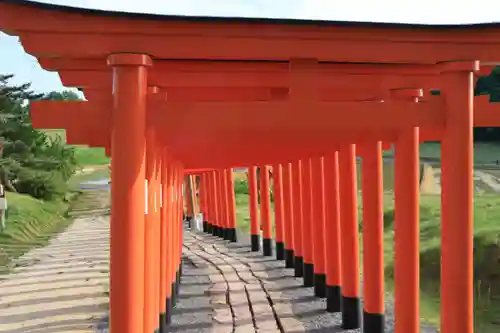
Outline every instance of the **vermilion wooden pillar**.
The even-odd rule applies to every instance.
[[[272,247],[272,226],[271,217],[270,194],[270,187],[269,170],[269,166],[262,166],[260,174],[260,191],[261,195],[260,200],[260,212],[263,234],[263,256],[273,256]]]
[[[258,214],[258,194],[256,166],[248,167],[248,175],[249,197],[250,223],[251,241],[251,247],[252,251],[260,251],[260,232]]]
[[[225,169],[221,171],[221,175],[222,191],[224,195],[223,197],[224,199],[224,205],[226,225],[224,233],[224,240],[231,240],[232,234],[232,229],[230,213],[230,191],[228,187],[228,169]]]
[[[161,200],[162,204],[161,209],[161,252],[162,270],[160,274],[160,286],[164,291],[160,293],[162,297],[159,301],[165,305],[161,309],[165,310],[161,313],[160,324],[160,333],[167,333],[167,326],[171,323],[172,313],[172,302],[171,304],[172,288],[171,274],[172,268],[172,249],[171,251],[172,238],[171,217],[172,207],[171,203],[172,199],[171,191],[172,173],[172,169],[169,164],[168,154],[166,149],[163,149],[162,154],[162,191]]]
[[[230,224],[230,233],[229,240],[232,242],[237,242],[237,227],[236,210],[236,206],[234,186],[234,182],[233,169],[227,169],[225,174],[227,179],[228,205],[228,212]]]
[[[203,232],[207,233],[208,232],[209,210],[209,205],[208,203],[207,192],[206,175],[207,174],[204,173],[200,174],[200,186],[199,191],[200,205],[200,209],[203,216]]]
[[[325,233],[327,241],[326,253],[327,261],[327,312],[341,312],[341,251],[340,208],[339,183],[339,174],[338,151],[329,156],[325,156],[324,161],[325,191],[326,220]]]
[[[182,263],[181,258],[182,252],[183,230],[183,219],[182,221],[183,203],[184,201],[182,187],[183,174],[183,170],[180,163],[176,163],[176,169],[178,182],[177,185],[177,215],[175,221],[176,236],[174,254],[175,252],[175,300],[174,304],[176,304],[180,290],[180,279],[182,268]]]
[[[361,321],[359,290],[359,247],[358,224],[357,187],[356,164],[356,146],[352,144],[342,146],[339,152],[340,190],[341,209],[340,211],[342,240],[341,243],[342,287],[342,327],[345,329],[356,329],[360,327]]]
[[[213,194],[211,180],[211,172],[204,173],[205,179],[206,190],[205,194],[207,202],[207,209],[208,213],[207,220],[208,221],[207,226],[207,233],[212,234],[215,227],[214,224],[215,214],[215,210],[213,204]]]
[[[446,111],[446,122],[442,142],[442,219],[441,230],[442,234],[441,243],[441,333],[470,333],[474,332],[473,317],[473,198],[474,194],[473,177],[473,129],[474,103],[473,98],[474,77],[473,72],[479,69],[479,62],[470,61],[443,64],[442,80]]]
[[[135,333],[143,331],[144,291],[144,238],[145,188],[144,184],[145,174],[145,142],[146,120],[147,68],[153,64],[151,60],[147,55],[131,54],[116,54],[108,57],[108,65],[113,68],[113,96],[114,102],[113,111],[116,115],[113,119],[112,153],[113,189],[111,196],[110,283],[110,321],[111,333]]]
[[[156,156],[156,143],[155,130],[152,123],[148,121],[146,133],[146,183],[147,196],[146,205],[146,213],[144,221],[145,227],[145,256],[144,260],[145,266],[144,270],[145,278],[145,294],[144,317],[144,332],[152,332],[158,328],[158,313],[157,308],[159,303],[158,296],[158,283],[159,275],[156,274],[156,269],[158,265],[158,256],[159,252],[158,248],[159,242],[159,226],[156,220],[155,203],[155,196]]]
[[[189,227],[191,227],[191,223],[195,213],[194,202],[194,198],[192,184],[192,179],[191,175],[186,175],[184,178],[185,194],[186,212],[187,210],[186,219],[188,222]]]
[[[326,238],[325,227],[326,218],[325,213],[325,196],[324,173],[324,164],[323,157],[317,157],[312,159],[311,158],[312,184],[311,191],[313,202],[312,206],[313,236],[314,260],[314,292],[317,297],[326,297],[326,247],[325,236]]]
[[[380,141],[364,143],[363,147],[362,162],[362,189],[363,211],[363,284],[364,297],[363,330],[368,333],[384,333],[384,287],[383,240],[384,236],[383,231],[383,184],[382,161],[382,145]]]
[[[273,188],[275,220],[276,256],[276,260],[285,260],[285,254],[284,237],[285,233],[284,220],[283,185],[283,176],[282,167],[279,163],[272,166],[273,170]]]
[[[294,268],[294,259],[295,255],[294,251],[295,247],[294,242],[294,230],[293,228],[294,224],[293,220],[294,216],[293,209],[293,197],[291,171],[291,163],[285,163],[282,168],[283,174],[283,209],[284,213],[283,215],[284,221],[285,239],[284,237],[285,245],[285,268]]]
[[[304,271],[303,249],[302,234],[303,233],[302,226],[303,215],[302,202],[302,187],[303,185],[301,180],[302,166],[302,162],[299,160],[291,164],[292,166],[291,172],[293,187],[292,186],[293,205],[293,227],[294,231],[293,233],[294,241],[293,239],[294,247],[294,261],[295,277],[303,277]]]
[[[419,270],[419,240],[420,234],[419,230],[420,214],[419,172],[420,168],[419,153],[419,127],[412,127],[400,131],[394,146],[394,193],[395,199],[394,236],[395,256],[394,260],[395,318],[395,333],[420,333],[420,322],[419,299],[420,295]],[[418,93],[406,96],[400,91],[404,95],[399,97],[396,90],[391,98],[398,99],[407,99],[418,103]]]
[[[216,175],[216,171],[212,171],[210,174],[210,183],[212,200],[212,204],[214,212],[214,216],[212,224],[212,235],[217,236],[219,233],[219,228],[221,227],[220,222],[220,212],[218,200],[217,182]]]
[[[304,274],[303,284],[307,287],[312,287],[314,283],[313,236],[315,223],[313,219],[312,210],[313,201],[312,192],[312,181],[311,158],[302,160],[301,178],[302,212],[302,231],[301,235],[302,243],[302,251],[304,263]]]

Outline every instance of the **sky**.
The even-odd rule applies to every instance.
[[[456,24],[500,22],[500,1],[486,0],[463,1],[455,0],[423,0],[413,1],[391,0],[271,0],[39,0],[41,2],[79,7],[129,12],[184,15],[287,18],[328,20],[433,24]],[[17,38],[0,32],[0,73],[5,74],[10,73],[15,74],[15,84],[31,82],[34,90],[41,92],[64,89],[57,74],[45,71],[41,69],[36,59],[25,53]]]

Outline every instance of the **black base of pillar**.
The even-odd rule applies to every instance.
[[[313,287],[314,285],[314,265],[310,263],[304,263],[304,274],[303,285],[306,287]]]
[[[224,232],[223,239],[228,241],[231,240],[231,230],[233,230],[229,228],[225,228],[224,230],[223,228],[223,234]]]
[[[207,222],[207,232],[208,234],[212,234],[213,230],[213,225],[209,222]]]
[[[159,333],[167,333],[168,331],[166,320],[166,313],[161,313],[159,317],[159,324],[160,328],[159,329]]]
[[[218,228],[220,228],[216,225],[213,225],[212,228],[212,234],[213,236],[217,236],[218,234]]]
[[[294,276],[297,277],[303,277],[304,273],[304,266],[303,257],[295,256],[294,261]]]
[[[286,249],[285,250],[285,267],[288,268],[294,268],[294,250]]]
[[[218,232],[217,236],[220,238],[224,238],[224,234],[225,230],[224,232],[225,228],[223,227],[218,227]]]
[[[341,312],[341,287],[339,286],[328,286],[326,287],[327,297],[327,306],[326,311],[332,313],[336,313]]]
[[[171,301],[172,308],[174,308],[176,306],[177,300],[177,285],[176,281],[173,281],[171,286],[172,290]]]
[[[370,333],[384,333],[385,329],[384,321],[384,314],[377,313],[377,314],[365,312],[364,310],[363,315],[363,332]]]
[[[279,260],[284,260],[285,258],[285,252],[284,243],[282,242],[276,242],[275,247],[276,245],[276,259]]]
[[[342,329],[356,329],[360,328],[361,324],[361,320],[360,301],[359,297],[348,297],[342,296]]]
[[[203,225],[202,223],[203,228],[203,232],[207,233],[208,231],[208,221],[203,221]]]
[[[172,311],[173,307],[172,300],[171,298],[167,298],[166,301],[166,307],[165,322],[168,327],[172,322]]]
[[[251,249],[253,252],[257,252],[260,251],[260,235],[253,235],[252,233],[251,238]]]
[[[324,274],[315,274],[314,279],[314,293],[316,297],[324,298],[327,296],[326,287],[326,275]]]
[[[178,277],[179,283],[180,283],[182,278],[183,272],[183,268],[182,259],[178,269],[179,274]]]
[[[187,216],[185,220],[188,222],[188,227],[191,228],[192,228],[192,220],[193,218],[191,216]]]
[[[268,239],[264,238],[263,241],[263,255],[266,256],[271,256],[273,255],[272,246],[272,239]]]
[[[237,242],[237,233],[236,228],[231,228],[227,230],[231,231],[230,232],[230,238],[229,240],[234,243]]]
[[[178,296],[180,292],[180,287],[181,287],[180,283],[181,279],[180,275],[180,271],[178,270],[176,274],[176,279],[175,284],[176,282],[176,296]]]

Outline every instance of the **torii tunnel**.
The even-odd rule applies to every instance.
[[[347,329],[363,327],[364,332],[384,332],[384,295],[382,149],[395,148],[395,331],[399,333],[420,333],[419,294],[419,142],[442,141],[441,333],[473,333],[473,127],[500,127],[500,107],[472,94],[476,75],[490,70],[500,59],[500,25],[491,24],[444,26],[261,19],[166,16],[99,11],[21,1],[1,0],[0,5],[0,30],[19,37],[26,52],[36,57],[43,68],[58,73],[64,85],[82,89],[88,101],[74,102],[39,101],[30,105],[34,127],[66,129],[68,143],[104,147],[112,158],[110,331],[114,333],[167,332],[181,271],[183,201],[182,186],[187,174],[200,177],[199,208],[192,204],[193,190],[189,191],[188,219],[198,210],[204,214],[204,230],[232,241],[237,241],[232,168],[249,167],[251,234],[253,250],[260,251],[256,166],[264,170],[273,167],[275,239],[272,230],[269,190],[261,191],[260,217],[263,233],[264,255],[275,255],[309,286],[315,285],[315,296],[327,298],[327,312],[342,312],[343,327]],[[358,233],[358,186],[356,176],[356,156],[362,157],[363,289],[361,296]],[[269,172],[260,172],[260,185],[263,190],[270,187]],[[438,95],[430,95],[430,90],[440,90]]]

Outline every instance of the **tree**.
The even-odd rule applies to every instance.
[[[36,94],[30,90],[30,83],[17,86],[10,85],[9,81],[14,75],[0,75],[0,136],[3,153],[0,160],[0,175],[3,183],[7,180],[20,192],[27,193],[39,198],[50,199],[64,194],[66,182],[75,171],[77,165],[73,148],[66,145],[59,138],[53,139],[43,132],[33,128],[30,117],[29,106],[29,101],[44,99],[79,99],[77,95],[71,91],[55,92],[47,94]]]

